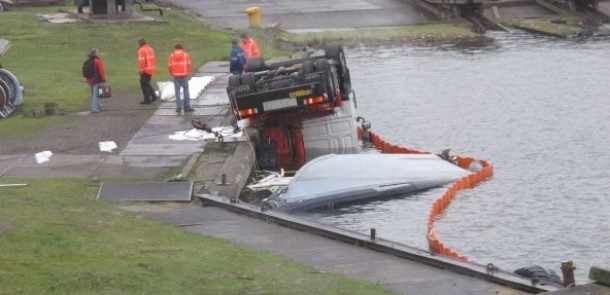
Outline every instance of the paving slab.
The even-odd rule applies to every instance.
[[[167,177],[168,175],[176,166],[168,167],[133,167],[121,165],[104,165],[104,164],[99,167],[92,173],[91,177],[98,179],[110,179],[133,180],[160,179],[159,178]]]
[[[133,156],[124,156],[112,155],[107,157],[105,161],[102,163],[101,167],[106,166],[121,166],[137,168],[147,168],[170,167],[177,167],[183,164],[184,156],[180,155],[170,155],[162,157],[154,156],[147,156],[143,155]]]
[[[230,75],[229,68],[229,62],[227,61],[212,61],[200,66],[197,70],[197,71],[196,75],[209,76],[213,76],[217,78],[222,76],[226,76]]]
[[[185,144],[178,143],[162,144],[164,143],[158,144],[149,143],[143,144],[131,144],[123,150],[120,154],[122,156],[140,156],[144,155],[149,156],[167,156],[182,155],[186,158],[192,154],[204,152],[203,151],[204,142],[195,142],[197,143]]]
[[[150,183],[115,183],[103,182],[98,191],[96,200],[117,201],[160,201],[164,202],[187,201],[191,200],[193,184],[192,182],[172,182]]]

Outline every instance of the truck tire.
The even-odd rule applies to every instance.
[[[254,73],[248,72],[249,73],[244,73],[241,77],[242,86],[243,85],[247,85],[249,90],[243,91],[246,92],[253,92],[257,90],[256,87],[256,82]]]
[[[334,102],[335,100],[335,91],[333,83],[331,76],[329,72],[329,65],[328,60],[324,59],[317,59],[315,62],[315,70],[318,72],[323,72],[325,80],[326,80],[324,92],[326,92],[327,95],[330,102]]]
[[[341,43],[337,42],[332,42],[328,44],[327,44],[325,48],[325,57],[328,59],[333,59],[339,62],[339,54],[343,52],[342,46]]]
[[[305,82],[305,76],[308,74],[315,72],[315,66],[313,61],[309,60],[305,61],[304,61],[301,66],[302,66],[299,72],[299,76],[298,76],[301,81]]]
[[[312,60],[308,60],[303,62],[301,71],[303,74],[307,74],[311,73],[315,71],[315,67],[314,62],[310,61]]]
[[[228,86],[231,88],[236,87],[240,85],[240,76],[236,75],[230,75],[228,81]]]
[[[329,65],[328,61],[325,59],[318,59],[317,61],[316,59],[314,66],[316,71],[320,72],[321,71],[325,72],[326,73],[328,71]]]
[[[253,58],[249,58],[247,61],[245,66],[246,72],[255,72],[259,71],[264,70],[265,66],[264,61],[262,57],[255,57]]]
[[[339,77],[340,77],[339,81],[341,89],[341,91],[346,97],[349,96],[349,92],[351,91],[351,79],[348,67],[347,67],[345,55],[341,44],[337,42],[333,42],[328,44],[325,50],[325,54],[326,58],[333,59],[338,65]]]

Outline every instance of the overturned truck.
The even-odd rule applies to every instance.
[[[249,58],[244,74],[229,77],[227,90],[234,113],[239,120],[247,120],[251,130],[255,130],[255,144],[258,163],[261,169],[292,169],[300,167],[308,160],[322,154],[333,153],[354,153],[358,146],[355,112],[355,98],[351,89],[350,76],[342,46],[336,42],[327,46],[323,53],[313,55],[308,57],[272,63],[265,63],[262,58]]]

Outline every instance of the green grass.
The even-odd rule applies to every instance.
[[[218,239],[187,232],[115,207],[115,203],[98,202],[94,200],[98,184],[90,181],[57,179],[45,180],[3,179],[1,183],[28,183],[27,187],[0,187],[0,278],[0,294],[207,294],[394,294],[381,286],[348,279],[338,274],[319,272],[313,269],[273,255],[255,251]]]

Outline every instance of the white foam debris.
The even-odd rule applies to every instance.
[[[50,161],[50,157],[54,154],[50,151],[44,151],[35,154],[35,158],[37,163],[40,164]]]

